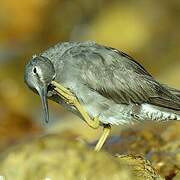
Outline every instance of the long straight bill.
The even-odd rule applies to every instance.
[[[47,88],[46,87],[42,87],[42,89],[40,89],[39,93],[41,100],[43,108],[44,114],[44,118],[46,123],[50,122],[49,121],[49,112],[48,108],[47,93]]]

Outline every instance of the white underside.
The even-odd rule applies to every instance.
[[[149,104],[142,104],[141,107],[141,111],[140,113],[151,120],[161,121],[174,120],[180,120],[180,112],[175,111],[170,109],[160,107]]]
[[[154,121],[158,122],[172,120],[180,120],[180,111],[179,114],[175,111],[164,108],[159,107],[148,104],[143,104],[139,107],[138,111],[135,112],[133,108],[135,107],[133,105],[115,104],[111,106],[110,105],[109,109],[100,113],[97,112],[99,112],[96,106],[96,109],[95,106],[91,106],[88,108],[87,108],[93,117],[97,116],[102,123],[115,125],[126,124],[133,124],[136,122],[150,121]]]

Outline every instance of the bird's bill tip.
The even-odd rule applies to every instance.
[[[46,87],[42,87],[38,92],[40,96],[43,108],[44,113],[44,117],[45,123],[48,123],[49,121],[49,111],[48,107],[47,94],[47,88]]]

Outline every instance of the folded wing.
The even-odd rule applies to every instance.
[[[132,58],[126,54],[112,48],[104,47],[96,45],[97,46],[85,51],[83,50],[79,50],[79,53],[72,58],[82,58],[81,71],[81,79],[83,83],[89,86],[89,88],[98,92],[105,97],[111,99],[117,103],[122,103],[126,104],[133,103],[137,104],[148,103],[159,106],[176,110],[180,111],[180,98],[171,92],[165,87],[158,82],[139,64]]]

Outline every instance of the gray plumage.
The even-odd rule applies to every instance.
[[[38,56],[33,57],[31,61],[26,65],[25,72],[25,80],[29,87],[39,92],[42,86],[46,87],[46,91],[44,95],[60,104],[64,106],[69,110],[75,113],[81,117],[77,111],[71,106],[65,103],[52,89],[50,83],[55,77],[55,81],[67,88],[76,96],[81,104],[92,118],[98,117],[102,124],[129,124],[135,121],[139,121],[152,120],[157,121],[176,120],[180,120],[180,91],[169,87],[158,82],[138,63],[131,57],[121,51],[92,42],[76,43],[78,42],[66,42],[64,43],[60,43],[42,53]],[[47,112],[49,108],[45,107],[45,111]],[[40,80],[35,80],[35,76]]]

